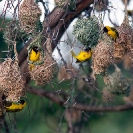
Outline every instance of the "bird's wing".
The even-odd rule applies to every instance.
[[[80,51],[79,56],[84,57],[87,55],[88,55],[88,53],[84,51]]]
[[[112,32],[113,31],[118,31],[113,27],[111,27]]]
[[[112,31],[116,31],[115,32],[119,38],[119,34],[117,30],[113,27],[111,27]]]
[[[4,101],[4,106],[6,107],[10,107],[12,104],[12,102],[10,102]]]

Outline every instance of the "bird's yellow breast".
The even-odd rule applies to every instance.
[[[115,31],[108,31],[108,33],[112,38],[116,39],[117,37],[117,35]]]
[[[36,53],[32,48],[30,55],[29,60],[35,62],[40,60],[40,52],[38,52]]]

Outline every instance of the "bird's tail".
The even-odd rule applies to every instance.
[[[73,51],[72,49],[71,52],[71,53],[74,58],[76,57],[76,55]]]
[[[29,64],[30,71],[33,69],[34,65],[33,64]]]

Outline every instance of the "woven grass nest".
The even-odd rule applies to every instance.
[[[126,24],[127,23],[122,23],[120,27],[118,29],[119,37],[114,44],[114,58],[117,59],[121,60],[124,56],[126,54],[132,51],[133,47],[133,31],[130,25]]]
[[[3,93],[4,92],[0,91],[0,117],[7,111],[4,109],[2,95],[3,97]]]
[[[91,46],[96,46],[98,42],[99,36],[99,25],[98,20],[96,16],[93,16],[87,19],[78,19],[75,25],[74,24],[74,28],[73,33],[78,40],[84,45],[88,47]]]
[[[25,89],[25,83],[23,79],[22,78],[20,71],[16,62],[12,62],[14,61],[10,58],[7,58],[0,66],[0,91],[2,91],[6,98],[6,101],[18,102],[20,99],[21,96],[22,98],[25,94],[24,87]]]
[[[48,83],[50,83],[57,73],[58,69],[57,63],[56,62],[52,57],[52,52],[50,44],[50,39],[47,39],[46,42],[46,50],[44,52],[44,57],[40,60],[44,62],[43,63],[36,65],[31,69],[33,70],[30,70],[30,75],[32,80],[34,80],[36,85],[44,85]]]
[[[39,20],[41,13],[41,11],[37,4],[33,1],[35,0],[24,0],[22,4],[20,5],[19,12],[19,18],[20,26],[21,30],[25,31],[27,33],[31,33],[35,30],[36,24]]]
[[[127,78],[122,74],[120,69],[115,65],[115,72],[105,78],[109,80],[107,80],[105,81],[104,79],[106,86],[107,91],[108,89],[111,94],[120,95],[124,95],[128,96],[130,91],[131,85],[130,80]]]
[[[44,85],[48,83],[50,83],[51,80],[57,72],[57,67],[56,63],[51,56],[52,55],[47,55],[49,54],[45,55],[44,59],[44,63],[40,65],[37,65],[30,71],[31,79],[35,81],[36,85]]]
[[[57,6],[66,10],[66,9],[70,10],[74,10],[76,8],[76,4],[77,0],[54,0],[54,1]],[[66,6],[67,6],[67,7],[66,8]]]
[[[92,62],[93,76],[96,74],[100,74],[105,72],[108,67],[113,63],[113,42],[110,37],[105,34],[103,35],[103,39],[101,39],[96,47],[94,48],[92,56]]]
[[[22,42],[28,40],[28,36],[25,32],[21,30],[18,24],[19,23],[15,21],[11,21],[7,23],[5,28],[3,37],[5,42],[6,42],[8,46],[14,45],[13,44],[13,42],[16,41]]]
[[[128,5],[125,5],[125,14],[123,22],[117,30],[119,34],[119,38],[117,38],[116,42],[114,44],[114,58],[117,59],[122,60],[122,59],[124,56],[125,55],[130,52],[132,52],[132,57],[133,55],[133,30],[129,23],[129,21],[127,13],[127,9],[126,6]],[[125,2],[127,2],[126,0]]]

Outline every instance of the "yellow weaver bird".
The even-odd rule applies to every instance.
[[[80,52],[77,56],[71,49],[71,53],[73,57],[77,60],[76,63],[84,62],[90,59],[92,55],[92,49],[90,48],[85,49],[84,51],[80,51]]]
[[[23,100],[21,100],[17,103],[16,103],[4,101],[4,107],[6,110],[6,112],[18,112],[22,110],[26,105],[26,102]]]
[[[40,59],[40,52],[38,47],[36,46],[34,46],[31,51],[29,55],[29,60],[33,62],[33,63],[39,61]],[[33,64],[30,64],[30,69],[31,71],[34,66]]]
[[[103,30],[103,32],[105,32],[106,33],[114,39],[115,42],[118,37],[119,39],[119,34],[117,30],[115,28],[107,26],[105,26]]]
[[[40,52],[38,47],[36,46],[34,46],[31,51],[29,56],[29,60],[35,62],[40,60]]]

